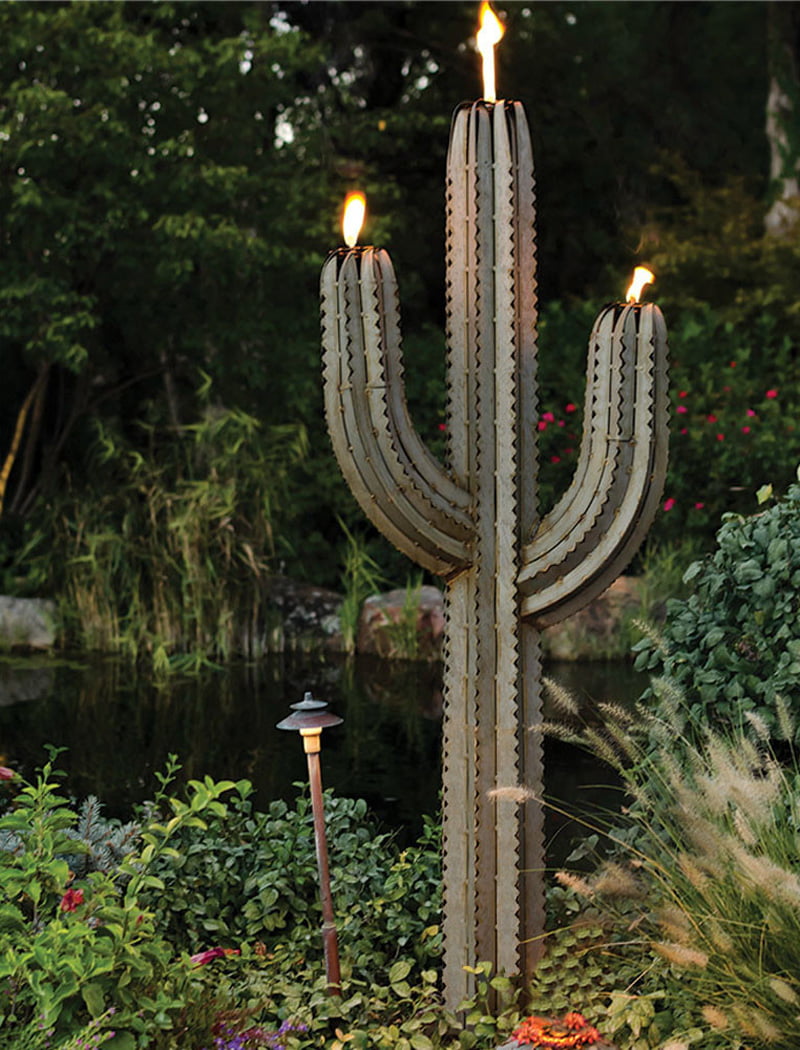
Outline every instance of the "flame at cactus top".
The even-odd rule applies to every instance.
[[[352,192],[346,197],[343,216],[343,237],[346,245],[351,248],[355,246],[365,217],[366,202],[363,192]]]
[[[477,36],[477,49],[483,58],[483,99],[492,102],[496,101],[494,46],[500,41],[505,31],[503,24],[497,17],[488,2],[483,2],[481,9],[481,24]]]
[[[649,269],[640,266],[635,268],[632,282],[627,291],[626,298],[626,302],[638,302],[640,298],[644,286],[654,281],[654,275]]]

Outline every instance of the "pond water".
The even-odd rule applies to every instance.
[[[0,658],[0,752],[3,762],[30,776],[46,757],[45,744],[66,748],[56,764],[67,773],[66,789],[77,798],[98,794],[110,815],[129,816],[131,804],[152,797],[157,785],[155,772],[164,770],[168,754],[175,753],[182,764],[181,777],[248,778],[254,783],[256,804],[262,808],[275,798],[292,799],[308,777],[300,736],[275,729],[307,689],[344,719],[343,725],[324,731],[322,758],[323,784],[342,796],[364,797],[385,827],[396,829],[402,842],[417,835],[424,814],[437,814],[439,803],[442,700],[440,666],[365,658],[347,659],[277,656],[256,663],[159,684],[112,659]],[[618,793],[609,770],[568,744],[546,741],[546,794],[578,806],[611,805]],[[545,672],[572,690],[580,700],[632,702],[641,694],[644,679],[626,663],[550,664]],[[556,853],[562,853],[572,832],[557,814],[547,815],[546,832]]]

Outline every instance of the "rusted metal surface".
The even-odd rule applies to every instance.
[[[314,826],[315,846],[320,884],[320,899],[323,919],[322,934],[328,993],[339,996],[341,989],[340,965],[338,949],[338,940],[331,893],[329,868],[321,777],[319,751],[307,751],[307,759]]]
[[[322,935],[328,994],[339,996],[341,991],[341,982],[337,932],[331,892],[320,762],[321,739],[322,729],[343,723],[341,718],[326,710],[328,703],[314,699],[308,691],[301,702],[290,705],[293,713],[279,723],[276,728],[292,731],[298,731],[301,735],[307,760],[317,863],[320,888],[320,898],[323,920]]]
[[[666,467],[666,331],[657,306],[615,304],[600,314],[590,339],[583,442],[572,486],[541,523],[537,509],[535,201],[533,159],[528,125],[520,102],[478,102],[459,106],[453,117],[447,163],[446,295],[447,299],[448,435],[447,467],[437,464],[417,435],[407,413],[403,389],[396,282],[387,253],[373,248],[342,249],[329,256],[322,273],[322,318],[327,419],[336,455],[353,492],[368,516],[400,550],[446,579],[445,696],[443,772],[445,993],[452,1008],[470,991],[471,979],[463,968],[484,959],[505,972],[532,971],[544,922],[544,853],[542,827],[541,674],[539,629],[577,610],[612,582],[640,543],[658,504]]]

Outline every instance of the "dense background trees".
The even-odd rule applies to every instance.
[[[8,586],[41,585],[30,573],[34,551],[51,550],[53,521],[76,521],[77,511],[116,491],[127,508],[135,497],[130,457],[157,457],[165,493],[208,479],[208,456],[185,454],[196,428],[237,411],[261,423],[248,432],[267,445],[303,429],[309,453],[250,492],[249,515],[268,512],[272,536],[255,561],[332,584],[337,579],[342,519],[351,526],[362,521],[332,462],[322,422],[316,284],[323,255],[338,242],[338,210],[345,191],[358,184],[369,195],[368,239],[390,247],[401,284],[410,397],[420,431],[435,447],[442,423],[443,173],[450,113],[459,100],[479,94],[478,63],[472,47],[478,5],[471,2],[84,3],[4,4],[0,9],[0,332],[5,374],[0,396],[0,535]],[[772,145],[780,134],[785,179],[772,178],[792,214],[790,170],[798,155],[792,118],[797,52],[795,4],[729,3],[559,3],[499,4],[509,30],[498,52],[499,93],[523,99],[530,117],[538,166],[543,411],[580,401],[583,348],[594,308],[621,292],[632,264],[652,260],[658,267],[657,295],[668,317],[686,428],[666,496],[673,504],[655,530],[710,537],[723,509],[752,506],[751,489],[764,480],[786,483],[799,456],[789,421],[795,410],[797,234],[764,238],[763,220],[770,201],[770,150],[764,122],[771,73],[779,72],[785,102],[773,121]],[[566,427],[543,434],[547,489],[564,483],[571,466]],[[406,570],[369,532],[370,548],[395,577]],[[732,416],[723,440],[707,419]]]

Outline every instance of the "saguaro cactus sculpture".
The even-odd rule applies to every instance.
[[[326,418],[340,467],[365,513],[401,551],[446,581],[444,792],[445,985],[448,1002],[454,1006],[470,987],[465,967],[485,959],[509,973],[532,969],[543,924],[541,781],[541,742],[534,729],[541,721],[540,629],[572,613],[609,586],[636,550],[657,508],[666,467],[666,331],[660,311],[653,304],[612,304],[600,313],[590,339],[582,444],[574,480],[556,506],[541,521],[537,512],[536,304],[533,158],[526,117],[520,102],[483,100],[458,107],[453,118],[447,166],[448,463],[438,464],[414,430],[404,397],[397,285],[388,252],[374,247],[339,248],[326,259],[321,278]]]

